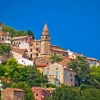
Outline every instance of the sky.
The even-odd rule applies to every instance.
[[[99,41],[100,35],[100,0],[0,0],[0,22],[16,29],[17,30],[24,30],[26,31],[30,29],[34,34],[36,39],[40,39],[45,22],[48,26],[50,35],[51,35],[51,43],[55,45],[57,45],[63,48],[64,49],[68,50],[68,49],[75,52],[84,54],[85,56],[92,57],[99,59],[100,59],[100,39]]]

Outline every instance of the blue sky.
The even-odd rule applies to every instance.
[[[98,59],[100,59],[100,40],[99,42],[100,34],[100,0],[0,0],[0,22],[1,22],[16,29],[17,30],[26,30],[31,29],[34,33],[36,38],[39,39],[42,33],[42,30],[45,22],[46,22],[49,28],[50,33],[51,37],[51,43],[57,45],[58,45],[65,49],[69,49],[76,52],[81,53],[83,53],[85,56],[94,57]]]

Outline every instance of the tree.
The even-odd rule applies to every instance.
[[[27,31],[27,32],[29,36],[32,36],[33,41],[35,38],[33,32],[30,30]]]
[[[21,73],[20,75],[22,67],[22,66],[17,63],[19,62],[15,61],[17,60],[13,58],[9,58],[6,64],[3,69],[4,71],[4,76],[11,79],[12,81],[16,83],[16,82],[20,81],[20,79],[19,81],[20,77],[22,77]]]
[[[79,100],[79,95],[80,97],[78,90],[77,90],[74,88],[68,87],[64,85],[60,86],[62,87],[57,87],[56,90],[54,90],[52,94],[52,98],[48,98],[47,100]]]
[[[9,32],[11,35],[11,37],[22,36],[28,35],[26,34],[28,33],[23,30],[20,30],[18,31],[14,29],[11,27],[7,26],[3,24],[3,26],[2,24],[3,28],[2,31],[7,32]]]
[[[64,59],[60,57],[55,54],[53,56],[52,54],[50,58],[51,62],[59,62],[63,60]]]
[[[27,80],[25,80],[28,85],[33,86],[41,86],[42,83],[46,83],[47,81],[47,77],[42,75],[40,72],[41,71],[38,71],[35,67],[31,66],[27,66],[25,67],[26,71],[26,74],[25,79]]]
[[[4,74],[3,66],[4,65],[0,64],[0,76],[3,76]]]
[[[82,99],[80,100],[99,100],[100,98],[100,89],[90,88],[86,88],[88,89],[82,90],[80,98]]]
[[[6,78],[10,78],[12,82],[16,83],[21,82],[26,82],[29,86],[33,87],[31,86],[41,86],[41,83],[46,83],[47,81],[47,77],[42,75],[34,66],[23,66],[19,64],[18,63],[14,58],[9,58],[6,64],[7,65],[4,65],[3,69],[3,73]]]
[[[93,66],[89,69],[91,70],[90,74],[91,78],[90,79],[91,85],[93,85],[95,87],[100,89],[100,66],[94,66],[96,65]]]
[[[12,48],[8,45],[4,44],[0,44],[0,55],[4,56],[2,55],[8,55],[10,53],[11,49]]]
[[[76,81],[79,83],[76,85],[85,84],[90,84],[89,81],[90,83],[89,78],[90,80],[90,74],[89,76],[90,70],[89,65],[85,58],[84,57],[78,56],[76,59],[68,64],[69,68],[72,68],[73,70],[76,74]]]

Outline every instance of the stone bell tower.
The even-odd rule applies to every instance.
[[[50,55],[50,37],[48,28],[46,24],[45,24],[42,32],[41,41],[41,56],[46,55]]]

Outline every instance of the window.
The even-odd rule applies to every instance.
[[[46,37],[42,36],[42,40],[43,39]]]
[[[30,49],[30,52],[32,52],[32,49]]]
[[[71,83],[73,81],[71,78]]]
[[[58,78],[60,77],[56,76],[56,80],[60,79]]]
[[[58,70],[58,68],[55,69]]]
[[[65,56],[65,54],[62,55]]]
[[[56,85],[56,81],[54,81],[54,85]]]
[[[36,52],[37,51],[40,49],[36,48]]]
[[[47,71],[46,74],[49,74],[49,71]]]
[[[56,74],[58,74],[58,71],[56,71]]]
[[[49,68],[46,69],[49,70]]]
[[[36,53],[36,56],[38,56],[38,53]]]
[[[72,77],[72,74],[71,75]]]
[[[30,58],[32,58],[32,54],[30,54]]]
[[[40,45],[38,44],[40,43],[36,42],[36,46]]]
[[[38,93],[36,93],[36,96],[38,96]]]
[[[48,35],[47,37],[46,35],[46,39],[49,39]]]

